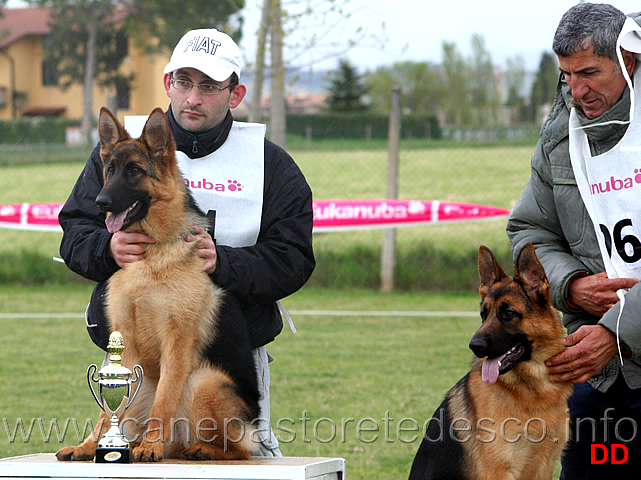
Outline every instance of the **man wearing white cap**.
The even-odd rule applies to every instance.
[[[189,31],[178,43],[164,71],[163,83],[170,101],[167,118],[176,142],[178,163],[192,195],[201,210],[215,218],[212,234],[200,229],[185,240],[199,242],[199,255],[206,259],[204,269],[215,283],[225,289],[226,295],[220,315],[229,318],[244,318],[248,326],[250,340],[254,348],[257,372],[247,372],[257,376],[261,393],[261,413],[254,441],[254,456],[281,456],[278,443],[271,430],[269,403],[269,355],[264,347],[280,333],[283,325],[278,301],[296,291],[307,281],[315,266],[312,245],[312,194],[307,182],[292,158],[280,147],[265,139],[265,125],[234,122],[230,111],[241,103],[246,93],[246,86],[240,82],[241,58],[239,48],[229,36],[213,28]],[[98,283],[87,311],[87,327],[92,340],[104,349],[108,336],[102,306],[105,282],[116,270],[142,258],[147,244],[155,240],[142,234],[119,232],[112,235],[105,229],[104,218],[94,201],[103,184],[102,167],[97,145],[59,216],[64,235],[61,244],[61,255],[72,270]]]
[[[246,86],[239,83],[241,71],[241,58],[239,49],[230,37],[223,33],[210,29],[189,31],[179,42],[163,72],[165,75],[163,80],[166,91],[172,101],[171,108],[174,117],[181,127],[193,133],[201,133],[211,131],[223,121],[229,109],[238,106],[246,94]],[[229,89],[226,93],[223,89]]]
[[[531,163],[532,175],[519,202],[511,214],[507,227],[514,252],[518,252],[528,241],[533,243],[550,283],[550,291],[554,305],[563,312],[563,322],[569,334],[563,342],[568,349],[546,361],[553,380],[575,383],[574,395],[569,399],[571,440],[563,455],[561,479],[637,478],[641,463],[641,317],[641,204],[638,199],[641,188],[641,36],[641,13],[626,16],[612,5],[580,3],[564,14],[554,35],[553,48],[558,57],[561,77],[551,112],[545,122]]]

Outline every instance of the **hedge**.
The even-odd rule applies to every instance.
[[[368,139],[383,139],[388,137],[388,117],[383,115],[359,113],[355,114],[287,114],[287,135],[296,135],[305,138],[310,134],[313,139],[357,138]],[[66,143],[66,128],[70,126],[79,126],[79,120],[39,118],[28,119],[21,118],[16,120],[0,120],[0,144]],[[402,121],[402,138],[427,138],[438,139],[442,137],[441,130],[435,117],[424,115],[405,115]]]
[[[383,139],[388,137],[389,123],[389,117],[384,115],[368,113],[340,114],[330,113],[322,114],[287,114],[287,133],[304,137],[310,134],[313,139],[356,138],[362,138]],[[412,114],[403,116],[402,120],[401,133],[402,138],[422,138],[441,139],[441,130],[435,116]]]
[[[49,143],[65,143],[66,139],[66,128],[70,126],[78,126],[80,121],[65,119],[41,118],[26,119],[28,118],[21,118],[16,120],[4,120],[0,121],[0,143],[5,144],[26,144]]]

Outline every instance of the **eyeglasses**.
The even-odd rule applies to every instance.
[[[170,82],[176,89],[182,91],[187,92],[191,91],[192,87],[197,87],[200,93],[206,95],[216,95],[229,87],[233,87],[237,85],[237,83],[231,83],[227,85],[222,87],[212,84],[195,84],[191,82],[186,80],[176,79],[172,78]]]

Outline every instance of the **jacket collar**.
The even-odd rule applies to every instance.
[[[629,120],[630,104],[630,90],[626,87],[619,101],[608,110],[598,117],[594,119],[588,119],[580,108],[576,109],[579,121],[582,126],[588,126],[608,122],[613,120],[624,121]],[[621,132],[621,137],[627,129],[628,124],[608,124],[610,125],[597,126],[594,128],[586,128],[585,131],[590,141],[597,142],[608,139],[614,134]],[[569,110],[573,106],[573,101],[570,88],[564,82],[563,87],[563,98]]]
[[[190,159],[200,158],[212,153],[222,146],[226,140],[232,127],[233,119],[231,112],[228,110],[224,120],[219,126],[210,131],[202,133],[196,134],[189,131],[180,126],[173,116],[171,108],[168,108],[166,114],[168,122],[176,143],[177,150],[181,151],[187,155]]]

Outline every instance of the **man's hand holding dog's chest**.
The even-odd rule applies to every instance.
[[[137,233],[132,233],[124,231],[118,231],[112,235],[110,242],[110,252],[112,257],[119,267],[124,268],[129,264],[138,261],[142,259],[148,244],[152,244],[156,242],[153,238],[143,234]]]
[[[611,332],[601,325],[583,325],[574,333],[564,338],[563,343],[568,349],[545,362],[554,381],[562,382],[583,383],[603,369],[617,352],[616,338]]]
[[[192,231],[192,234],[185,237],[185,241],[190,242],[198,241],[198,255],[205,260],[202,270],[208,274],[211,274],[215,272],[217,265],[217,255],[215,243],[209,234],[203,228],[197,228]]]

